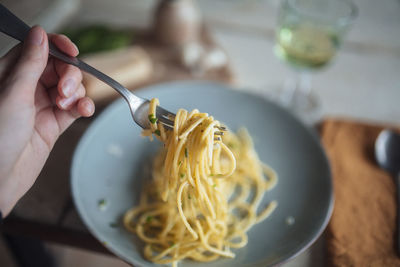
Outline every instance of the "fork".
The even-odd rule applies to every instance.
[[[150,101],[135,95],[133,93],[116,81],[98,70],[75,57],[68,56],[50,42],[49,43],[49,54],[58,59],[74,66],[94,76],[110,86],[114,89],[125,99],[129,106],[133,119],[138,125],[144,129],[150,128],[150,122],[148,116]],[[22,42],[23,42],[28,34],[30,27],[9,10],[0,3],[0,31],[7,35]],[[175,114],[168,111],[161,107],[157,106],[155,117],[167,128],[173,128],[174,122]]]

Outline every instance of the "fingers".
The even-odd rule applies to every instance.
[[[81,116],[85,117],[89,117],[93,115],[95,110],[95,106],[93,100],[88,97],[85,97],[80,99],[77,105],[77,111]]]
[[[59,96],[56,96],[56,103],[60,109],[68,110],[76,101],[85,95],[85,90],[81,83],[82,81],[82,73],[78,68],[54,58],[50,58],[49,62],[44,72],[41,80],[44,85],[49,88],[57,85],[58,92]],[[53,43],[58,48],[65,53],[71,56],[77,56],[79,52],[78,49],[66,35],[48,34],[49,41]],[[51,93],[51,97],[54,97],[54,93]]]
[[[59,83],[60,95],[67,97],[71,96],[77,88],[82,79],[82,75],[79,69],[52,57],[51,57],[42,77],[41,82],[48,88],[52,87]],[[49,40],[51,42],[58,48],[65,53],[71,56],[77,56],[79,52],[76,46],[72,42],[69,38],[64,35],[52,34],[48,34]],[[72,82],[76,82],[63,85],[68,79],[68,78],[72,78]],[[66,88],[63,90],[64,86]]]
[[[59,80],[58,74],[57,73],[55,69],[55,63],[56,59],[52,57],[49,57],[48,62],[44,70],[40,79],[40,81],[43,85],[44,87],[49,88],[56,86]]]
[[[95,108],[95,106],[93,102],[90,98],[86,97],[85,96],[86,92],[84,87],[81,83],[79,87],[79,88],[71,97],[65,98],[59,95],[55,96],[53,95],[55,95],[54,91],[50,93],[50,98],[55,99],[55,103],[61,110],[65,110],[73,112],[75,111],[81,116],[88,117],[93,115]]]
[[[82,79],[82,74],[80,70],[78,68],[68,64],[60,62],[57,60],[55,63],[57,72],[59,76],[58,89],[60,95],[65,98],[68,98],[74,95],[79,88],[80,83],[81,85]]]
[[[82,80],[82,73],[78,68],[71,65],[65,63],[59,60],[55,59],[54,64],[54,69],[56,73],[59,78],[58,85],[58,90],[60,95],[65,98],[68,98],[74,95],[76,91],[77,91]],[[50,41],[58,47],[62,51],[71,56],[77,56],[79,52],[76,46],[67,36],[63,35],[53,34],[49,34]]]
[[[65,110],[70,110],[73,105],[76,104],[77,100],[84,97],[86,92],[85,93],[85,89],[82,84],[79,84],[79,85],[78,89],[74,92],[72,96],[66,97],[59,95],[56,98],[56,103],[59,108]]]
[[[44,30],[40,26],[35,26],[30,31],[23,44],[21,54],[15,67],[9,76],[9,82],[12,88],[17,90],[24,95],[29,97],[33,104],[35,91],[38,82],[47,63],[48,55],[48,47],[47,36]]]
[[[58,123],[60,130],[60,134],[66,130],[76,119],[82,116],[85,117],[89,117],[93,115],[95,107],[93,102],[90,98],[86,97],[83,97],[77,101],[75,105],[71,107],[72,108],[68,111],[63,110],[56,108],[55,107],[54,113],[58,122]]]
[[[53,88],[50,92],[50,97],[58,107],[54,107],[54,113],[56,117],[60,131],[60,135],[67,128],[78,118],[82,116],[84,117],[88,117],[92,116],[95,110],[95,106],[92,100],[88,97],[84,97],[85,93],[85,89],[81,83],[78,89],[73,96],[68,98],[64,98],[57,94],[57,88]]]
[[[49,40],[59,48],[60,50],[69,55],[75,57],[79,54],[79,51],[77,47],[67,36],[58,34],[48,34]]]

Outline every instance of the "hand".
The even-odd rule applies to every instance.
[[[54,144],[62,132],[72,124],[74,120],[81,116],[91,116],[94,112],[94,106],[93,101],[85,96],[85,89],[81,83],[82,75],[79,69],[48,56],[48,39],[64,52],[74,57],[79,53],[76,47],[66,36],[49,34],[48,36],[42,28],[36,26],[31,29],[24,43],[15,47],[0,60],[0,209],[4,216],[8,214],[16,203],[31,187],[39,174]]]

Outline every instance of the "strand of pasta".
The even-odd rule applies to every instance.
[[[166,130],[155,116],[158,100],[154,99],[150,101],[149,112],[150,130],[143,131],[142,135],[156,138],[164,143],[164,147],[154,159],[152,175],[153,179],[143,192],[139,205],[127,211],[124,217],[123,222],[127,230],[138,235],[146,244],[144,248],[144,256],[151,261],[161,264],[170,263],[175,267],[180,260],[187,258],[203,262],[208,262],[223,257],[235,257],[230,248],[240,248],[246,245],[248,241],[247,232],[253,225],[260,222],[269,216],[277,206],[276,200],[271,202],[259,212],[258,211],[265,193],[277,184],[277,176],[274,170],[259,160],[250,137],[245,130],[240,130],[237,135],[229,131],[219,140],[215,140],[215,133],[221,125],[209,115],[195,110],[189,112],[180,109],[176,114],[173,130]]]

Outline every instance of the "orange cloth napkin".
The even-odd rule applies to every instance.
[[[394,180],[391,175],[379,168],[375,161],[374,152],[374,144],[377,136],[384,127],[356,122],[328,119],[321,124],[321,138],[331,163],[334,184],[335,204],[332,217],[327,229],[327,244],[328,260],[331,266],[400,266],[400,258],[396,255],[395,244],[396,212],[396,192]]]

